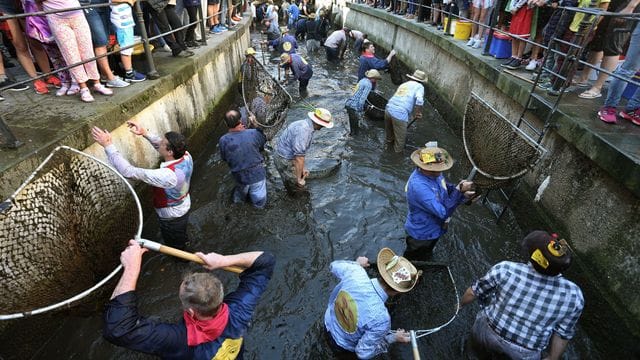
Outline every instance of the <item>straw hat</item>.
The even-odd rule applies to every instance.
[[[291,58],[289,54],[287,53],[283,53],[282,55],[281,53],[280,60],[281,60],[280,65],[288,64]]]
[[[427,147],[416,150],[411,154],[411,160],[419,167],[423,170],[440,172],[448,170],[453,166],[454,162],[449,153],[444,149],[435,146],[433,147]]]
[[[246,49],[244,54],[246,55],[244,56],[255,55],[256,53],[256,52],[254,48],[252,47],[250,47]]]
[[[396,255],[390,248],[382,248],[377,255],[377,265],[379,273],[387,285],[396,291],[402,293],[410,291],[416,284],[418,279],[421,274],[410,261],[403,257]]]
[[[372,69],[365,72],[365,77],[370,78],[378,79],[382,79],[381,75],[378,70],[374,69]]]
[[[332,115],[327,109],[323,108],[317,108],[312,112],[308,112],[308,117],[315,123],[324,127],[329,128],[334,128],[334,123],[332,120]]]
[[[419,70],[415,70],[413,74],[412,75],[406,74],[406,76],[416,81],[423,83],[427,81],[427,77],[425,73],[423,71]]]

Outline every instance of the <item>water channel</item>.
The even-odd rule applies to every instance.
[[[452,182],[464,178],[469,170],[460,136],[449,128],[431,104],[425,104],[425,118],[409,130],[407,150],[401,155],[384,150],[384,128],[381,122],[367,121],[367,127],[352,139],[347,135],[348,121],[342,105],[356,83],[357,59],[352,51],[347,52],[346,60],[339,65],[327,64],[323,53],[308,55],[303,45],[299,52],[314,65],[314,74],[309,87],[308,102],[327,108],[334,114],[337,124],[336,128],[316,132],[309,158],[341,158],[342,164],[335,173],[327,177],[308,181],[311,197],[295,200],[288,197],[272,163],[268,167],[268,204],[265,210],[257,210],[247,205],[232,204],[230,196],[234,181],[216,151],[217,139],[225,130],[219,114],[212,121],[221,122],[203,152],[197,155],[191,192],[193,201],[190,223],[190,234],[194,249],[226,253],[263,249],[275,253],[278,261],[274,277],[255,314],[254,322],[245,339],[245,359],[331,359],[324,342],[322,319],[330,291],[337,282],[327,269],[333,259],[354,259],[362,254],[374,260],[379,248],[389,247],[400,253],[404,250],[404,221],[406,213],[404,186],[413,167],[409,157],[412,147],[435,139],[459,161],[447,175]],[[434,260],[450,264],[459,295],[493,264],[504,259],[520,259],[518,241],[524,235],[511,218],[496,225],[495,217],[487,207],[476,204],[472,206],[461,206],[455,214],[448,233],[435,248]],[[89,317],[69,317],[36,357],[84,359],[136,359],[148,357],[110,345],[101,336],[101,314],[97,312]],[[182,274],[197,266],[181,263],[159,254],[147,254],[138,288],[141,312],[174,322],[181,317],[177,292]],[[464,342],[479,308],[475,304],[461,310],[455,321],[443,330],[420,339],[419,346],[423,359],[461,359]],[[411,309],[417,318],[425,319],[425,329],[430,318],[447,318],[452,312],[452,293],[434,293],[431,298],[420,299],[434,314],[426,314],[419,308]],[[571,359],[602,359],[584,330],[579,329],[577,337],[570,344],[565,356]],[[292,121],[304,118],[307,111],[299,106],[297,83],[287,86],[295,100],[287,119]],[[409,345],[394,345],[386,359],[412,359]],[[151,238],[159,236],[157,225],[152,216],[147,217],[143,236]],[[377,87],[388,95],[394,91],[388,73]],[[230,288],[236,283],[232,275],[220,273]],[[274,63],[268,60],[271,54],[265,54],[267,65],[277,75]],[[259,42],[259,35],[253,35],[253,43]],[[256,58],[263,60],[260,51]]]

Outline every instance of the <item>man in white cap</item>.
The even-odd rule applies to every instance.
[[[345,28],[335,31],[327,38],[323,44],[326,50],[327,61],[332,62],[337,62],[343,58],[346,50],[347,44],[347,38],[351,36],[350,29],[345,27]]]
[[[349,118],[350,130],[350,135],[354,136],[357,134],[359,123],[363,116],[366,100],[370,92],[375,87],[376,81],[382,78],[380,74],[377,70],[373,69],[366,72],[365,77],[358,82],[354,94],[346,101],[345,106]]]
[[[313,70],[311,65],[301,56],[295,53],[291,54],[287,53],[283,53],[280,57],[281,61],[280,66],[285,69],[285,83],[287,76],[287,70],[290,69],[294,77],[294,79],[299,81],[299,92],[301,96],[306,96],[307,87],[311,78],[313,75]]]
[[[367,257],[359,257],[354,261],[338,260],[331,263],[330,267],[331,271],[340,281],[331,294],[324,318],[327,340],[335,355],[341,358],[348,358],[369,359],[387,351],[389,345],[396,342],[405,343],[410,343],[410,334],[401,328],[392,333],[390,316],[385,304],[389,297],[410,291],[416,284],[420,274],[413,264],[403,257],[396,255],[390,248],[383,248],[377,255],[377,267],[381,277],[370,279],[364,268],[371,266]]]
[[[411,260],[418,260],[423,261],[428,260],[439,238],[446,232],[450,218],[457,207],[475,195],[472,182],[463,180],[457,186],[447,182],[441,173],[453,167],[454,161],[447,151],[437,146],[437,142],[428,142],[425,148],[418,149],[411,154],[411,159],[417,167],[410,176],[406,189],[408,212],[405,224],[406,238],[406,249],[403,255]]]
[[[406,132],[410,118],[417,119],[422,119],[422,109],[424,102],[424,88],[423,86],[427,79],[426,75],[422,70],[417,70],[411,75],[406,74],[410,80],[400,85],[394,94],[388,102],[385,109],[385,124],[386,144],[393,145],[395,152],[402,152],[404,148],[406,140]]]
[[[277,169],[280,174],[286,189],[291,195],[295,195],[306,192],[305,181],[308,172],[304,167],[306,151],[310,147],[314,131],[324,128],[332,128],[334,124],[331,113],[327,109],[321,108],[317,108],[312,112],[308,112],[308,118],[290,123],[277,139],[274,161]]]

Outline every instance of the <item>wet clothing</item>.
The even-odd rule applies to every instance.
[[[388,146],[392,146],[395,152],[401,152],[404,150],[406,139],[406,134],[408,126],[408,121],[402,121],[391,116],[388,110],[385,110],[384,116],[385,132],[385,142]]]
[[[242,359],[243,347],[243,339],[251,320],[254,310],[266,288],[272,275],[275,263],[275,258],[272,253],[265,252],[256,259],[253,265],[240,274],[240,282],[236,290],[225,296],[223,302],[228,307],[228,320],[221,335],[214,339],[191,346],[187,344],[194,338],[188,336],[186,323],[183,317],[178,323],[165,323],[139,315],[136,292],[132,291],[120,295],[109,301],[103,316],[104,321],[103,336],[111,343],[133,350],[158,356],[164,359],[211,359],[217,356],[227,359]]]
[[[458,190],[455,185],[446,182],[445,178],[442,174],[436,177],[431,177],[424,174],[417,167],[410,176],[407,185],[406,195],[408,207],[408,212],[405,227],[406,232],[413,238],[417,240],[436,240],[446,232],[445,226],[445,222],[453,213],[457,206],[466,201],[463,193]]]
[[[320,27],[320,21],[310,20],[305,22],[306,32],[306,38],[307,40],[311,39],[319,41],[321,40]]]
[[[390,65],[386,59],[381,59],[376,57],[372,54],[362,54],[359,59],[358,80],[364,78],[367,71],[371,69],[381,70],[385,69]]]
[[[345,106],[349,117],[350,131],[351,135],[355,135],[359,127],[359,123],[364,111],[365,104],[368,96],[373,86],[373,84],[369,78],[363,78],[357,83],[355,93],[346,101]]]
[[[290,67],[295,79],[299,81],[300,89],[301,91],[305,90],[308,85],[309,81],[313,74],[312,66],[303,58],[297,54],[290,54],[291,62],[282,66],[285,68]]]
[[[394,94],[389,100],[386,106],[385,110],[388,111],[391,116],[398,120],[408,122],[415,106],[423,106],[424,100],[424,88],[422,83],[411,80],[400,85]]]
[[[287,34],[275,40],[268,41],[268,45],[277,50],[280,53],[287,53],[291,54],[295,53],[298,46],[296,39],[293,35]]]
[[[314,131],[313,122],[309,118],[297,121],[296,121],[288,125],[287,127],[278,138],[276,146],[276,154],[281,157],[287,160],[292,160],[297,156],[305,156],[307,149],[310,147]]]
[[[507,261],[503,261],[493,266],[486,275],[476,281],[470,288],[478,299],[482,308],[477,317],[485,316],[488,324],[502,339],[530,350],[541,351],[547,347],[551,338],[554,333],[566,340],[573,338],[576,332],[576,325],[584,307],[584,300],[580,287],[560,275],[549,276],[538,273],[532,265]]]
[[[279,39],[281,37],[281,33],[277,23],[273,22],[271,22],[265,33],[267,35],[267,39],[270,41]]]
[[[324,321],[325,327],[338,347],[354,353],[361,359],[369,359],[387,351],[389,344],[395,342],[395,336],[391,331],[391,319],[385,304],[388,297],[378,279],[370,279],[363,267],[354,261],[333,261],[330,266],[331,272],[337,277],[340,282],[333,290],[330,296],[328,306],[325,312]]]
[[[256,183],[265,179],[266,175],[264,160],[262,153],[266,141],[266,137],[260,129],[247,129],[240,131],[230,131],[219,139],[219,146],[221,157],[229,166],[233,177],[238,184],[243,185],[248,185]]]
[[[341,48],[345,47],[347,39],[346,34],[344,30],[336,30],[325,40],[324,45],[326,52],[327,60],[331,62],[338,61],[341,54],[339,53]]]

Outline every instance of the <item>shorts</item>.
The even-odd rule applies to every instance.
[[[99,8],[92,8],[84,9],[84,14],[90,29],[93,46],[98,47],[106,46],[108,43],[108,39],[110,26],[109,15],[109,11],[107,7],[103,7]]]
[[[0,11],[5,15],[13,15],[17,14],[17,8],[14,0],[0,0]]]
[[[480,9],[487,9],[491,8],[495,5],[495,1],[493,0],[474,0],[472,1],[473,7]]]
[[[615,32],[614,29],[620,27],[625,27],[623,26],[611,24],[611,17],[605,17],[599,25],[592,40],[587,46],[588,50],[596,52],[603,51],[604,56],[617,56],[622,54],[625,44],[629,38],[630,34],[629,32]]]
[[[534,13],[535,9],[530,8],[526,5],[517,10],[517,12],[513,15],[509,31],[510,34],[519,36],[524,38],[528,38],[531,34],[531,28],[532,20]]]

